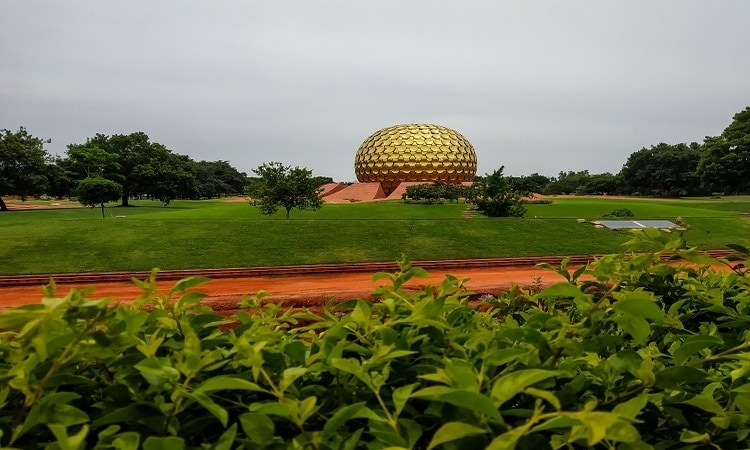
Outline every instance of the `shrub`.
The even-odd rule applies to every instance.
[[[665,264],[660,252],[607,256],[574,271],[564,263],[555,270],[567,279],[535,294],[514,288],[474,307],[461,280],[448,276],[441,284],[418,291],[404,289],[404,282],[426,273],[403,261],[399,273],[375,275],[390,280],[390,286],[378,288],[379,304],[358,300],[323,307],[321,313],[295,312],[264,301],[264,293],[245,298],[233,320],[222,317],[200,303],[202,295],[192,289],[206,279],[193,277],[180,281],[167,294],[155,290],[155,278],[136,282],[145,292],[128,305],[87,298],[90,291],[74,291],[63,298],[53,296],[54,285],[47,286],[44,302],[0,312],[0,415],[1,445],[19,448],[178,449],[387,448],[605,448],[636,449],[745,448],[750,428],[750,277],[740,269],[717,272],[708,268],[714,261],[648,230],[636,234],[630,249],[660,242],[690,264]]]
[[[634,217],[634,215],[629,209],[625,208],[618,208],[603,216],[604,217]]]
[[[522,198],[521,201],[525,204],[552,204],[553,200],[549,199],[533,198]]]

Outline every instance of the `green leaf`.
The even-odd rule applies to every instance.
[[[83,425],[77,434],[72,435],[68,435],[66,426],[58,424],[48,424],[48,428],[52,431],[56,439],[56,442],[60,450],[78,450],[81,448],[89,430],[88,425]]]
[[[524,390],[523,393],[546,400],[549,403],[558,411],[562,408],[559,399],[551,392],[529,387]]]
[[[413,384],[402,386],[394,390],[392,396],[393,401],[395,410],[395,416],[398,417],[403,409],[406,403],[410,397],[413,391],[420,383],[413,383]]]
[[[380,445],[375,446],[371,446],[371,448],[377,448],[406,450],[407,443],[402,437],[395,433],[391,431],[370,431],[370,434],[374,437],[379,441],[387,445],[386,446]]]
[[[0,329],[7,330],[17,330],[47,314],[47,309],[43,304],[36,304],[26,305],[5,310],[0,315]]]
[[[393,274],[392,274],[388,272],[376,272],[371,278],[372,282],[378,281],[382,279],[386,279],[393,280]]]
[[[727,414],[724,410],[714,399],[711,395],[707,394],[701,394],[693,397],[680,403],[694,406],[703,410],[722,417],[726,416]]]
[[[703,335],[695,335],[687,338],[678,349],[673,352],[674,365],[682,365],[688,358],[702,350],[711,346],[723,344],[723,339],[717,336]]]
[[[255,403],[250,406],[250,410],[261,414],[265,414],[274,415],[282,417],[289,419],[291,418],[291,412],[289,406],[285,404],[274,402],[269,403]]]
[[[644,319],[648,319],[653,322],[658,323],[662,323],[664,318],[664,313],[656,302],[653,293],[637,292],[627,292],[618,294],[618,300],[614,303],[613,308],[617,311],[621,313]]]
[[[605,439],[616,442],[631,443],[642,442],[640,439],[641,437],[639,432],[632,424],[625,420],[618,420],[607,427],[606,432]]]
[[[258,444],[265,444],[273,438],[275,431],[275,426],[273,421],[265,414],[249,412],[239,415],[239,421],[244,433],[249,439]]]
[[[176,309],[179,313],[194,307],[200,303],[202,299],[206,297],[206,293],[196,292],[189,292],[184,295],[178,300],[176,305]]]
[[[296,401],[297,414],[300,420],[300,424],[305,422],[319,409],[315,407],[317,402],[317,397],[311,396],[300,401]]]
[[[95,420],[92,424],[92,428],[96,429],[111,424],[115,424],[127,422],[140,422],[150,417],[163,416],[163,413],[154,405],[146,403],[134,403],[121,408],[115,409]]]
[[[358,301],[357,304],[351,313],[351,317],[356,323],[361,324],[368,324],[371,319],[371,311],[370,304],[364,301]]]
[[[372,381],[370,376],[362,368],[358,360],[351,358],[331,358],[331,365],[335,368],[343,372],[351,374],[357,377],[369,386]]]
[[[588,265],[583,265],[576,269],[575,271],[572,275],[570,279],[570,280],[574,282],[588,269]]]
[[[611,367],[620,371],[624,371],[635,375],[640,368],[643,361],[643,358],[636,352],[627,348],[626,350],[621,350],[608,358],[608,362]]]
[[[237,424],[233,423],[219,438],[215,444],[211,446],[211,450],[232,450],[237,430]]]
[[[307,346],[301,341],[295,340],[284,345],[284,353],[294,362],[302,364],[305,362],[307,350]]]
[[[159,386],[167,382],[174,384],[176,384],[180,377],[180,373],[167,362],[163,362],[159,359],[153,356],[141,361],[134,366],[146,380],[149,384]]]
[[[517,441],[525,435],[528,430],[527,425],[509,430],[492,440],[485,450],[515,450]]]
[[[50,425],[51,424],[67,427],[83,424],[90,422],[89,416],[83,411],[71,405],[63,403],[64,399],[70,399],[79,398],[78,394],[70,393],[55,393],[47,396],[41,400],[28,413],[22,426],[16,429],[13,440],[17,439],[37,425],[42,424]]]
[[[468,361],[456,359],[453,359],[446,361],[445,372],[452,380],[456,388],[470,390],[475,392],[479,392],[478,378],[473,365]]]
[[[195,388],[194,392],[210,392],[224,390],[243,390],[259,392],[267,392],[266,390],[254,383],[240,378],[229,376],[217,376],[208,379],[196,388]]]
[[[524,369],[507,374],[497,379],[493,385],[491,392],[491,400],[497,409],[516,395],[524,391],[527,387],[544,380],[561,375],[560,371],[540,369]]]
[[[168,437],[158,437],[150,436],[144,441],[143,446],[143,450],[185,450],[185,441],[181,438],[172,436]]]
[[[407,448],[412,449],[417,447],[417,443],[420,439],[422,435],[423,430],[423,426],[418,423],[414,420],[402,418],[397,422],[400,429],[406,434]]]
[[[282,391],[286,391],[287,388],[293,384],[295,380],[301,377],[307,373],[307,369],[303,367],[291,367],[283,370],[282,378],[279,384],[279,389]]]
[[[322,432],[323,438],[328,438],[342,426],[346,422],[351,419],[358,418],[366,418],[378,422],[382,422],[384,419],[378,416],[366,406],[366,402],[360,402],[355,404],[344,406],[338,409],[326,422]]]
[[[214,402],[211,397],[203,392],[194,391],[193,393],[183,392],[184,396],[198,403],[220,421],[223,427],[226,427],[228,422],[228,412],[222,407]]]
[[[474,392],[463,390],[442,386],[436,386],[423,389],[412,394],[412,398],[426,398],[433,401],[448,403],[457,406],[470,410],[478,412],[495,419],[501,418],[496,406],[484,395]]]
[[[448,422],[441,426],[434,435],[426,450],[430,450],[441,444],[470,436],[488,433],[488,430],[480,428],[461,422]]]
[[[588,446],[592,446],[598,443],[607,437],[608,429],[616,423],[619,419],[617,415],[612,413],[595,411],[585,412],[573,413],[580,421],[582,426],[585,427],[585,434]]]
[[[655,378],[655,386],[663,388],[676,389],[680,389],[680,386],[694,384],[706,380],[709,376],[709,374],[701,370],[687,366],[675,366],[673,367],[669,367],[656,373]]]
[[[648,321],[640,317],[632,315],[624,315],[616,317],[614,320],[626,333],[630,334],[636,343],[643,345],[646,343],[648,338],[651,333],[651,327]]]
[[[707,443],[711,441],[710,436],[706,433],[701,434],[690,430],[683,430],[680,436],[680,442],[689,443]]]
[[[205,277],[199,276],[190,276],[180,280],[170,289],[169,294],[170,296],[200,285],[210,281],[210,279]]]
[[[648,402],[648,397],[646,393],[642,393],[639,395],[622,403],[618,403],[611,411],[629,419],[635,419]]]
[[[562,282],[551,285],[535,295],[535,298],[581,298],[586,296],[576,285],[566,282]]]
[[[112,445],[115,450],[138,450],[140,442],[140,435],[136,432],[127,432],[117,435],[112,441]]]
[[[733,250],[741,254],[750,256],[750,250],[747,248],[741,245],[735,244],[726,244],[725,246],[728,248]]]
[[[554,417],[538,425],[531,429],[531,432],[534,433],[541,431],[564,428],[569,428],[581,425],[581,421],[579,419],[565,415]]]

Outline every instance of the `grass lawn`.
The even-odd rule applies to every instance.
[[[629,239],[628,233],[598,229],[577,223],[574,218],[595,219],[618,208],[629,208],[637,218],[673,219],[682,215],[693,228],[685,234],[689,243],[705,249],[721,248],[728,243],[748,244],[750,217],[741,214],[750,211],[750,196],[733,198],[673,200],[585,198],[560,198],[548,205],[528,205],[527,219],[462,219],[463,204],[428,205],[403,203],[399,201],[326,205],[319,211],[292,211],[291,220],[285,220],[283,210],[271,217],[263,216],[246,202],[208,201],[175,201],[165,208],[155,201],[134,202],[138,207],[107,209],[107,218],[103,220],[99,209],[73,209],[16,211],[0,214],[3,244],[0,248],[0,274],[45,273],[128,270],[262,266],[335,262],[394,261],[403,253],[413,259],[438,259],[605,253],[618,251],[620,244]]]

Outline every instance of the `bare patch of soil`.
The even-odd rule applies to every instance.
[[[265,300],[297,308],[322,305],[331,300],[338,302],[356,298],[371,299],[376,286],[387,284],[387,280],[372,281],[372,273],[349,273],[345,274],[317,274],[313,275],[214,279],[196,289],[207,294],[205,303],[217,310],[233,310],[244,295],[254,295],[262,289],[271,293]],[[498,268],[432,271],[429,278],[411,279],[406,288],[423,290],[428,285],[436,286],[449,274],[462,278],[469,278],[464,285],[472,292],[494,294],[507,289],[512,284],[528,287],[534,285],[545,285],[562,281],[562,277],[550,271],[531,267],[518,268]],[[42,297],[41,286],[0,287],[0,307],[10,307],[39,302]],[[139,295],[141,291],[130,282],[98,283],[92,296],[96,298],[111,297],[127,302]],[[72,289],[82,289],[88,285],[74,283],[57,285],[57,296],[64,296]],[[170,281],[157,282],[159,289],[166,293],[174,283]]]

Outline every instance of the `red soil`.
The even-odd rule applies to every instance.
[[[244,294],[255,294],[260,290],[267,290],[271,295],[265,300],[296,307],[320,305],[329,300],[342,301],[354,298],[371,299],[374,288],[388,283],[387,279],[373,282],[371,273],[345,273],[343,274],[323,274],[292,276],[230,278],[213,280],[195,289],[208,294],[205,302],[218,310],[232,310]],[[441,271],[437,270],[430,272],[430,278],[414,278],[405,286],[412,289],[421,289],[428,285],[438,285],[448,273],[461,278],[469,278],[465,285],[468,289],[477,293],[487,293],[494,294],[506,289],[513,283],[523,286],[531,286],[535,281],[535,277],[541,277],[540,283],[544,285],[562,281],[562,277],[550,271],[531,267],[522,268],[496,268]],[[24,286],[22,287],[0,287],[0,307],[10,307],[39,302],[42,297],[40,286]],[[93,298],[112,296],[122,301],[130,301],[141,292],[136,286],[128,282],[116,282],[114,283],[97,283]],[[88,285],[79,283],[66,284],[58,284],[57,295],[64,296],[71,288],[82,288]],[[171,281],[158,282],[159,289],[165,293],[175,283]]]

